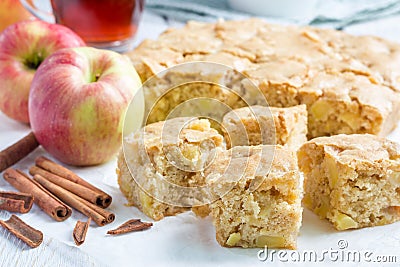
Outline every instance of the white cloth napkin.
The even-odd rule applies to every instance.
[[[39,247],[32,249],[5,229],[0,226],[0,251],[1,255],[0,260],[0,266],[74,266],[78,267],[101,266],[105,266],[93,259],[93,258],[76,247],[69,246],[53,238],[45,236],[43,242]],[[0,211],[0,220],[8,220],[11,215],[9,212],[4,211]]]
[[[400,13],[400,1],[394,0],[320,0],[313,15],[307,18],[303,18],[297,21],[286,18],[279,18],[265,17],[272,22],[285,22],[302,24],[321,25],[325,27],[343,28],[354,23],[371,20],[384,17],[398,13]],[[230,8],[226,0],[147,0],[146,8],[163,16],[183,21],[192,20],[209,21],[213,21],[219,18],[230,19],[240,19],[252,16],[251,14],[238,12]]]

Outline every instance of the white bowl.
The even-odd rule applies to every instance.
[[[314,13],[318,0],[228,0],[229,4],[233,9],[257,15],[264,16],[281,17],[293,19],[302,19],[311,17]]]

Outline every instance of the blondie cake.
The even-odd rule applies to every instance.
[[[354,134],[352,135],[340,135],[316,138],[305,143],[298,151],[298,159],[299,165],[305,176],[304,187],[305,195],[303,201],[304,205],[322,218],[328,219],[337,230],[342,230],[387,224],[400,220],[400,146],[393,142],[370,134]]]
[[[205,184],[205,179],[202,173],[215,156],[214,151],[224,148],[223,137],[214,129],[210,128],[210,123],[207,119],[187,118],[175,118],[169,120],[147,125],[142,129],[132,134],[124,139],[123,150],[119,155],[117,172],[119,185],[122,192],[131,204],[137,207],[147,215],[155,220],[189,210],[193,206],[203,204],[203,192],[197,188]]]
[[[133,51],[127,54],[131,59],[143,82],[159,72],[184,63],[202,61],[219,63],[231,68],[222,72],[192,70],[186,73],[177,71],[165,78],[154,77],[145,87],[145,95],[161,99],[155,106],[148,122],[164,120],[176,106],[194,97],[204,97],[213,98],[225,103],[232,109],[252,105],[263,105],[259,96],[248,92],[254,85],[258,88],[270,106],[279,107],[288,107],[303,104],[307,105],[308,117],[308,138],[338,134],[367,133],[384,136],[394,129],[400,116],[400,44],[373,37],[356,37],[339,31],[309,27],[271,25],[259,19],[249,19],[241,21],[220,21],[213,23],[189,22],[184,28],[167,30],[156,40],[145,40]],[[184,84],[183,89],[168,91],[172,86],[190,80],[211,80],[210,84]]]
[[[239,146],[258,145],[262,144],[269,145],[279,145],[286,146],[291,149],[295,150],[307,141],[307,112],[305,104],[286,108],[280,108],[256,106],[245,107],[233,110],[225,115],[222,122],[222,128],[224,132],[224,136],[228,147]]]
[[[301,223],[302,213],[301,201],[302,193],[299,181],[300,177],[295,153],[280,146],[259,145],[261,146],[236,146],[229,150],[219,151],[218,155],[213,163],[206,171],[207,183],[213,193],[220,198],[209,205],[216,230],[216,239],[222,246],[233,247],[274,247],[295,249],[297,237]]]

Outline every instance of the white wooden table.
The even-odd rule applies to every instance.
[[[106,164],[96,167],[73,169],[80,175],[113,195],[113,203],[110,208],[116,215],[116,220],[113,224],[101,228],[93,226],[89,229],[86,242],[78,249],[74,244],[72,237],[72,230],[77,220],[85,218],[76,211],[72,217],[64,222],[56,223],[35,206],[30,213],[21,216],[21,218],[33,226],[43,231],[46,239],[40,248],[33,250],[22,244],[4,231],[0,229],[0,266],[95,266],[103,264],[113,266],[252,266],[265,266],[271,262],[263,262],[257,259],[258,249],[229,249],[220,247],[215,240],[215,234],[210,219],[199,219],[190,213],[183,214],[156,222],[151,230],[112,237],[104,233],[131,218],[140,218],[148,222],[150,220],[135,208],[124,206],[125,201],[116,184],[116,158]],[[308,249],[320,254],[325,250],[339,250],[338,245],[339,240],[346,240],[349,250],[372,252],[372,256],[389,255],[396,256],[397,264],[387,266],[398,266],[400,262],[400,223],[379,227],[362,229],[357,231],[335,232],[327,222],[320,220],[313,214],[305,209],[304,220],[298,242],[298,250],[301,254]],[[344,30],[354,34],[372,34],[400,42],[400,15],[399,16],[355,25]],[[168,20],[145,11],[135,42],[137,44],[146,38],[155,38],[168,27],[179,27],[182,23]],[[29,132],[29,127],[11,120],[0,113],[0,148],[4,148]],[[50,156],[41,147],[15,166],[26,171],[37,155]],[[323,264],[356,266],[362,263],[341,261],[328,261]],[[13,189],[0,177],[0,190],[11,190]],[[389,138],[400,142],[400,129],[398,128]],[[286,264],[275,258],[274,265],[280,266]],[[298,263],[295,265],[309,266],[308,261]],[[379,264],[369,262],[370,266]]]

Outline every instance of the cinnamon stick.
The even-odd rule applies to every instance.
[[[52,173],[37,166],[33,166],[28,170],[32,176],[38,174],[45,178],[51,182],[65,189],[86,200],[90,202],[95,204],[102,203],[103,199],[103,195],[88,188],[79,184],[73,182],[57,175]]]
[[[31,132],[26,136],[12,145],[8,147],[0,152],[0,172],[1,172],[10,167],[25,157],[39,146],[39,144],[36,139],[33,133]]]
[[[115,219],[115,214],[104,209],[79,197],[79,196],[74,195],[75,198],[82,203],[99,214],[103,216],[106,220],[107,224],[113,222]]]
[[[0,192],[0,210],[6,210],[12,212],[25,213],[29,212],[32,207],[33,203],[33,196],[30,194],[23,193],[17,192]]]
[[[130,232],[144,230],[150,228],[153,224],[149,222],[143,222],[139,219],[132,219],[124,223],[115,229],[114,230],[110,230],[106,233],[108,234],[115,235],[122,234]]]
[[[0,220],[0,225],[7,229],[8,231],[24,242],[29,246],[32,248],[36,248],[37,247],[42,243],[43,239],[43,233],[40,231],[35,229],[24,222],[18,217],[14,215],[13,215],[6,221]]]
[[[34,197],[34,201],[44,212],[57,221],[63,221],[70,217],[72,212],[71,208],[66,205],[57,198],[42,186],[35,181],[31,179],[25,174],[21,171],[10,168],[3,173],[4,179],[8,182],[14,187],[18,190],[25,193],[31,193]]]
[[[80,177],[76,174],[70,170],[56,163],[45,157],[41,156],[36,159],[36,165],[50,172],[66,179],[90,189],[95,192],[101,195],[100,199],[95,203],[103,208],[107,208],[112,202],[112,197],[100,189],[94,186]]]
[[[34,180],[36,181],[48,190],[58,197],[67,204],[87,216],[91,218],[97,225],[102,226],[106,225],[108,222],[106,218],[102,215],[81,201],[77,196],[63,188],[49,181],[40,175],[34,175]]]
[[[73,238],[75,242],[76,245],[79,246],[84,243],[86,236],[91,220],[91,218],[87,218],[89,219],[85,222],[77,221],[76,225],[73,232]]]

